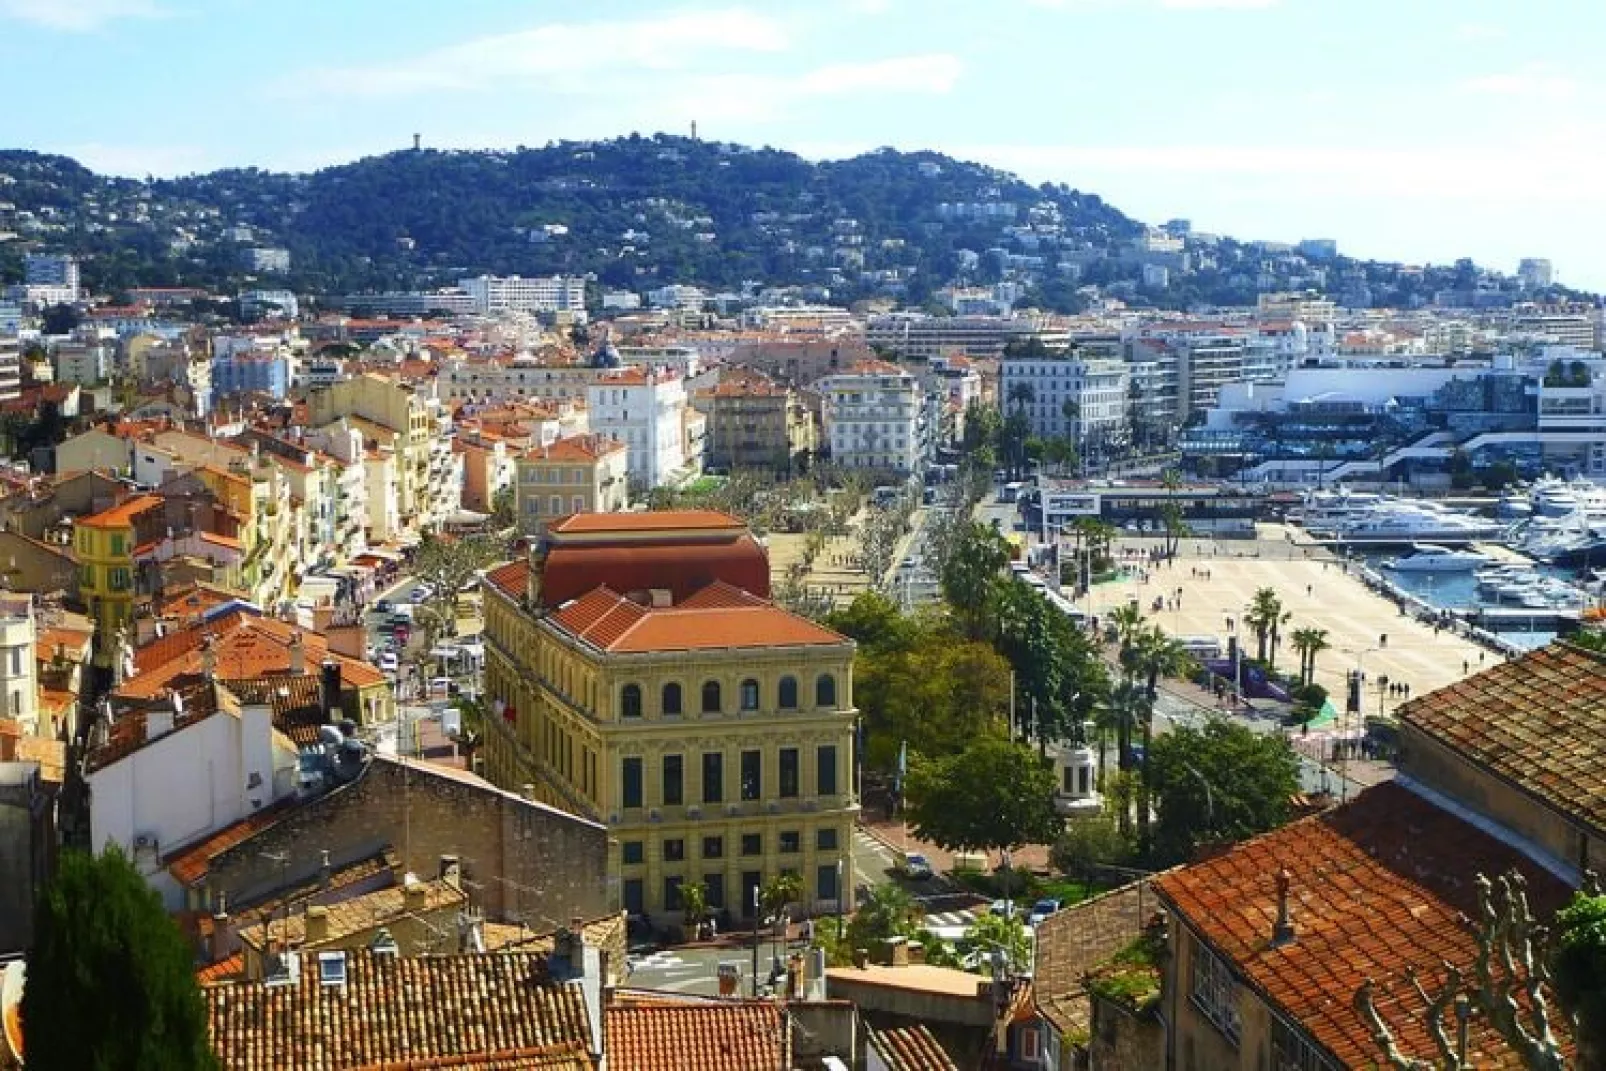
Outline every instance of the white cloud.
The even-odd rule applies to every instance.
[[[1480,76],[1463,81],[1460,86],[1464,92],[1506,98],[1514,100],[1559,102],[1574,99],[1584,87],[1576,78],[1558,72],[1547,64],[1534,63],[1509,71]]]
[[[1455,37],[1459,40],[1473,42],[1483,42],[1504,40],[1507,35],[1506,29],[1498,25],[1483,23],[1467,23],[1456,26]]]
[[[166,12],[148,0],[0,0],[0,17],[23,21],[54,30],[84,32],[95,30],[105,23],[119,19],[161,17]]]
[[[634,72],[694,69],[700,58],[715,52],[779,53],[788,47],[787,28],[777,19],[740,8],[663,14],[637,20],[549,24],[508,34],[484,37],[424,53],[392,64],[377,64],[318,72],[295,83],[292,91],[303,94],[339,93],[357,96],[386,97],[426,92],[461,91],[543,84],[561,90],[582,89],[587,81],[629,77]]]
[[[798,94],[802,96],[819,96],[870,91],[942,94],[950,91],[962,72],[963,64],[959,58],[950,54],[927,54],[876,60],[855,64],[830,65],[808,72],[798,82]]]

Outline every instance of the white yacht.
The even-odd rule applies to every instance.
[[[1415,544],[1409,556],[1389,560],[1384,563],[1386,568],[1404,572],[1442,572],[1469,571],[1487,566],[1491,559],[1482,553],[1468,550],[1461,550],[1430,544]]]
[[[1492,520],[1453,510],[1429,502],[1384,499],[1370,509],[1337,525],[1338,535],[1343,539],[1406,543],[1427,542],[1468,542],[1497,540],[1504,535],[1506,526]]]

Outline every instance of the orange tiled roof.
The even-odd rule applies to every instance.
[[[958,1066],[922,1022],[904,1026],[870,1031],[869,1042],[881,1059],[882,1063],[892,1071],[958,1071]]]
[[[128,500],[99,513],[76,519],[77,526],[93,528],[115,528],[131,526],[136,517],[152,509],[161,508],[164,504],[164,499],[159,496],[146,494],[134,496]]]
[[[614,453],[622,451],[626,448],[624,443],[600,435],[588,434],[560,438],[548,446],[531,448],[522,455],[524,460],[535,461],[556,461],[578,463],[591,462]]]
[[[168,855],[164,862],[169,872],[181,885],[192,886],[206,876],[212,859],[278,821],[295,805],[292,800],[278,802]]]
[[[421,900],[416,908],[408,904],[406,885],[397,884],[326,904],[327,938],[310,943],[313,948],[325,947],[378,928],[415,911],[436,912],[467,903],[467,893],[446,879],[435,879],[418,883]],[[269,936],[292,947],[309,945],[306,930],[306,914],[303,910],[286,916],[282,915],[239,929],[240,941],[254,948],[263,949]]]
[[[1370,788],[1348,804],[1238,845],[1217,858],[1161,875],[1153,884],[1181,922],[1231,965],[1237,977],[1337,1058],[1334,1066],[1371,1066],[1379,1058],[1367,1027],[1351,1006],[1353,995],[1367,976],[1376,980],[1378,1008],[1407,1054],[1428,1060],[1437,1054],[1420,1018],[1424,1006],[1405,974],[1413,967],[1434,979],[1445,961],[1470,971],[1477,952],[1475,938],[1462,919],[1478,915],[1475,875],[1499,876],[1514,868],[1524,873],[1535,914],[1545,917],[1567,899],[1566,885],[1511,848],[1396,782]],[[1486,1027],[1474,1025],[1471,1045],[1477,1067],[1515,1067],[1510,1052]],[[1294,939],[1276,947],[1270,939],[1277,912],[1277,874],[1288,870]]]
[[[201,643],[211,636],[217,676],[231,680],[248,680],[261,677],[289,675],[291,641],[299,629],[288,623],[237,609],[212,620],[200,623],[162,637],[134,652],[136,675],[118,688],[116,695],[132,699],[154,697],[177,676],[200,673],[202,665]],[[343,687],[364,688],[385,683],[384,674],[369,664],[329,651],[325,636],[309,631],[302,633],[306,675],[316,677],[321,662],[331,659],[340,665]]]
[[[558,519],[549,526],[549,531],[556,534],[581,534],[651,532],[690,530],[746,530],[741,521],[727,514],[709,510],[659,510],[634,513],[579,513]]]
[[[526,594],[529,574],[529,563],[527,558],[519,558],[490,570],[485,575],[486,582],[514,601],[521,601]]]
[[[767,1071],[788,1066],[788,1029],[778,1004],[767,1001],[746,1000],[729,1002],[610,1005],[606,1012],[606,1038],[610,1065],[637,1071],[680,1071],[691,1067],[704,1071]]]
[[[222,982],[233,981],[243,978],[245,974],[245,956],[242,951],[227,958],[199,969],[196,973],[198,982],[203,986]]]
[[[723,584],[724,590],[710,595],[705,605],[691,605],[691,601],[666,608],[647,608],[602,586],[556,612],[550,620],[580,639],[610,652],[625,653],[847,644],[846,637],[753,596],[738,601],[739,590]]]
[[[1442,742],[1472,763],[1490,771],[1516,789],[1540,800],[1552,809],[1606,831],[1606,714],[1606,657],[1563,642],[1501,664],[1404,704],[1398,711],[1400,722]]]
[[[315,956],[302,960],[298,983],[270,985],[262,982],[234,982],[204,988],[210,1034],[222,1067],[231,1071],[332,1071],[336,1069],[426,1067],[565,1067],[564,1063],[531,1062],[573,1055],[582,1059],[592,1040],[582,993],[578,985],[556,984],[549,977],[544,954],[513,953],[398,957],[356,951],[346,955],[346,984],[323,985]]]

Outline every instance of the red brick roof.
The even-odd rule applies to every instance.
[[[1378,984],[1377,1006],[1407,1053],[1428,1060],[1437,1054],[1419,1018],[1424,1005],[1405,975],[1413,966],[1432,980],[1446,961],[1470,971],[1478,948],[1463,919],[1477,916],[1476,875],[1499,876],[1515,868],[1525,875],[1534,913],[1547,917],[1570,892],[1563,883],[1510,847],[1394,782],[1366,790],[1349,804],[1238,845],[1217,858],[1162,875],[1153,884],[1181,921],[1230,964],[1239,978],[1332,1054],[1340,1066],[1371,1066],[1379,1057],[1366,1026],[1351,1006],[1354,993],[1368,976]],[[1294,940],[1274,947],[1270,938],[1277,913],[1276,875],[1288,870]],[[1478,1067],[1516,1067],[1512,1055],[1485,1027],[1474,1027],[1472,1041]]]
[[[1404,704],[1397,712],[1400,721],[1444,743],[1469,761],[1490,771],[1516,788],[1568,816],[1606,831],[1606,657],[1563,642],[1555,643],[1513,661],[1506,662]]]
[[[270,806],[224,828],[169,855],[164,862],[168,871],[181,885],[188,886],[196,883],[206,876],[212,859],[279,821],[296,803],[292,800],[285,800]]]
[[[548,446],[537,446],[522,454],[524,461],[553,461],[577,463],[590,463],[608,455],[626,450],[623,442],[596,435],[573,435],[558,439]]]
[[[737,1002],[703,1003],[646,1003],[609,1006],[606,1013],[607,1054],[610,1066],[639,1071],[681,1071],[695,1067],[699,1071],[769,1071],[788,1066],[787,1028],[778,1003],[746,1000]]]
[[[526,594],[529,571],[528,559],[520,558],[487,571],[485,578],[486,582],[514,601],[521,601]]]
[[[916,1023],[911,1025],[871,1031],[868,1038],[870,1044],[890,1071],[958,1071],[957,1065],[924,1024]]]
[[[663,510],[633,513],[578,513],[556,520],[548,528],[553,534],[579,534],[733,530],[744,531],[746,526],[738,519],[727,514],[709,510]]]
[[[134,699],[155,697],[176,678],[202,672],[202,643],[211,637],[217,677],[237,681],[273,676],[290,677],[292,638],[300,631],[293,625],[240,609],[170,634],[134,651],[136,675],[119,686],[115,695]],[[330,651],[324,635],[301,630],[304,653],[304,675],[316,677],[322,662],[331,659],[340,665],[343,687],[363,688],[384,684],[384,675],[372,665]]]
[[[1069,907],[1045,920],[1035,931],[1036,955],[1033,977],[1034,995],[1038,1010],[1064,1034],[1088,1029],[1091,1008],[1086,994],[1085,977],[1092,968],[1115,955],[1140,935],[1143,924],[1142,912],[1154,912],[1159,906],[1155,897],[1136,882]]]
[[[669,590],[678,602],[719,580],[767,599],[770,592],[770,567],[765,549],[745,531],[733,539],[708,540],[703,538],[603,542],[599,544],[551,547],[542,571],[541,598],[546,606],[557,606],[603,585],[624,593],[660,589]]]
[[[559,610],[550,620],[579,638],[609,652],[626,653],[790,646],[840,645],[849,642],[841,635],[765,601],[747,596],[745,602],[737,603],[735,598],[746,594],[724,584],[713,594],[702,604],[696,604],[696,595],[685,603],[664,608],[645,607],[603,586]]]
[[[583,1058],[592,1038],[580,986],[551,982],[544,955],[521,953],[396,957],[357,951],[347,954],[345,985],[323,985],[315,956],[303,959],[298,983],[233,982],[204,988],[213,1047],[226,1071],[334,1071],[340,1069],[475,1067],[589,1067]]]
[[[138,495],[108,509],[92,515],[78,518],[75,525],[92,528],[115,528],[132,526],[135,518],[149,510],[160,508],[164,505],[164,499],[155,495]]]

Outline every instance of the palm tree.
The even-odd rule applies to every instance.
[[[1300,682],[1302,686],[1308,686],[1314,682],[1316,655],[1329,647],[1327,630],[1313,627],[1308,627],[1294,630],[1291,643],[1300,654]]]
[[[1138,820],[1140,849],[1147,853],[1150,822],[1151,787],[1149,753],[1152,742],[1153,714],[1158,693],[1158,681],[1161,676],[1179,675],[1185,672],[1193,660],[1179,642],[1155,626],[1150,626],[1137,637],[1131,658],[1134,668],[1145,683],[1144,701],[1138,709],[1145,760],[1139,769]]]
[[[1254,632],[1257,640],[1258,660],[1267,664],[1269,643],[1274,650],[1277,628],[1289,619],[1274,588],[1264,587],[1256,591],[1244,621]]]
[[[1008,401],[1016,408],[1022,408],[1036,400],[1036,391],[1032,384],[1024,382],[1018,382],[1011,385],[1008,392]]]

